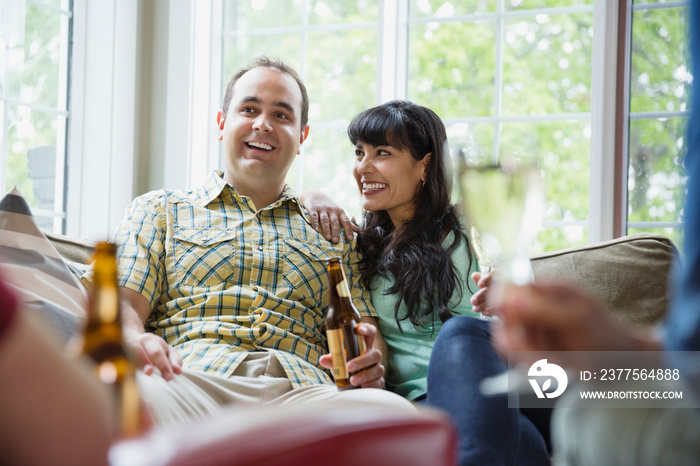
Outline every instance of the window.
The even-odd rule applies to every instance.
[[[682,209],[686,179],[681,168],[681,161],[685,151],[685,130],[689,113],[690,87],[692,79],[688,65],[687,19],[689,2],[633,0],[627,26],[628,43],[626,61],[628,67],[625,81],[629,83],[627,112],[624,118],[625,126],[623,154],[628,154],[626,202],[626,229],[628,233],[648,231],[668,236],[680,247],[682,240]]]
[[[545,222],[538,240],[550,250],[587,242],[588,224],[589,161],[591,138],[591,75],[593,36],[593,0],[563,1],[453,2],[413,0],[409,11],[408,74],[408,99],[433,107],[446,122],[451,149],[470,152],[483,159],[496,161],[505,156],[539,162],[544,175],[546,191]]]
[[[113,1],[101,6],[81,0],[4,0],[0,5],[0,185],[4,193],[16,184],[25,195],[41,227],[96,238],[112,230],[125,205],[135,194],[166,185],[182,186],[182,161],[189,157],[188,184],[221,163],[210,123],[231,73],[258,54],[276,55],[298,68],[310,91],[312,132],[290,172],[289,181],[298,189],[316,188],[328,192],[356,218],[360,213],[359,197],[350,172],[354,155],[344,131],[350,119],[363,109],[391,99],[410,99],[435,109],[446,122],[452,151],[465,150],[493,160],[506,154],[538,158],[547,179],[547,214],[539,239],[540,249],[551,250],[643,231],[659,232],[681,244],[685,179],[681,166],[691,78],[687,65],[687,1],[525,0],[213,0],[205,2],[155,4]],[[148,82],[133,80],[142,65],[138,52],[145,47],[160,58],[162,40],[167,44],[168,70],[177,71],[158,78],[176,103],[189,102],[192,111],[167,111],[166,115],[192,114],[190,127],[156,124],[161,118],[151,117],[158,132],[141,133],[136,119],[161,114],[160,94],[149,92]],[[160,36],[138,43],[134,31],[140,17]],[[191,48],[188,55],[172,40],[186,36]],[[180,20],[177,27],[163,25],[163,17]],[[148,149],[166,145],[165,156]],[[109,200],[97,199],[93,192],[109,193]],[[153,167],[146,175],[135,167]],[[149,104],[137,96],[154,96]],[[67,165],[67,139],[72,162]]]
[[[350,119],[359,112],[376,104],[378,96],[380,65],[380,8],[377,1],[317,1],[262,0],[258,1],[225,1],[223,17],[223,88],[237,70],[259,55],[265,54],[282,58],[299,72],[307,85],[310,103],[309,117],[312,128],[299,156],[290,170],[290,182],[297,190],[318,189],[333,194],[335,200],[353,215],[359,216],[360,210],[359,197],[351,173],[354,156],[345,131]]]
[[[72,13],[72,0],[3,0],[0,9],[0,100],[0,126],[2,133],[0,140],[0,184],[3,194],[16,185],[28,202],[40,227],[61,232],[65,219],[65,180],[67,127],[70,115],[68,105],[68,84],[70,72]]]
[[[361,110],[393,98],[408,99],[433,108],[446,122],[451,150],[476,151],[482,158],[497,159],[505,154],[538,159],[545,175],[547,195],[545,221],[539,237],[540,250],[554,250],[641,231],[661,232],[680,244],[684,178],[678,163],[682,156],[690,79],[686,63],[686,1],[673,2],[582,0],[388,0],[376,2],[365,0],[248,0],[223,2],[222,46],[223,62],[222,89],[235,70],[258,54],[277,55],[297,68],[309,87],[311,133],[290,173],[290,181],[298,190],[314,188],[328,192],[355,217],[360,213],[359,200],[351,175],[352,152],[344,131],[349,120]],[[608,127],[617,145],[604,146],[595,142]],[[594,88],[599,85],[597,105]]]

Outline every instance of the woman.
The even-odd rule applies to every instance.
[[[460,435],[461,464],[549,464],[545,441],[532,422],[517,409],[508,408],[507,396],[483,398],[478,387],[483,378],[503,372],[507,367],[491,346],[488,322],[477,318],[479,312],[485,312],[484,295],[490,279],[476,272],[476,262],[454,206],[450,204],[450,176],[445,168],[448,161],[446,130],[439,117],[429,109],[409,102],[393,101],[362,112],[349,124],[348,132],[356,157],[353,173],[362,197],[363,222],[358,235],[358,248],[362,254],[360,265],[362,277],[371,290],[372,300],[379,317],[380,330],[388,348],[387,388],[413,401],[425,401],[450,413],[457,425]],[[314,219],[325,218],[328,227],[328,199],[318,193],[305,193],[302,197]],[[473,294],[478,285],[469,279],[469,271],[482,289]]]

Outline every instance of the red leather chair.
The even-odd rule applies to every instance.
[[[189,425],[155,430],[143,436],[114,445],[110,453],[110,461],[113,466],[180,466],[203,465],[212,466],[235,465],[320,465],[347,466],[354,465],[413,466],[453,466],[457,460],[457,441],[456,430],[447,416],[435,410],[422,408],[414,413],[379,407],[374,408],[332,404],[304,404],[278,407],[230,407],[215,417],[196,421]]]

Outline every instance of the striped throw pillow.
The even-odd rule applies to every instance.
[[[68,268],[55,248],[41,232],[35,223],[28,205],[18,190],[14,187],[0,202],[0,267],[2,274],[21,303],[19,312],[29,312],[35,314],[47,328],[51,330],[65,347],[72,337],[81,331],[84,323],[87,298],[84,287]]]

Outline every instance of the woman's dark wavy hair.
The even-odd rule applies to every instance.
[[[353,146],[360,142],[374,146],[390,146],[400,150],[408,150],[417,162],[431,154],[426,170],[426,181],[416,194],[414,216],[399,229],[395,229],[386,211],[363,212],[363,228],[358,236],[358,248],[361,253],[360,268],[362,278],[368,285],[376,275],[386,276],[390,273],[396,279],[387,293],[396,295],[395,318],[400,329],[402,320],[408,319],[418,329],[434,323],[436,315],[443,323],[455,314],[449,303],[455,289],[463,297],[463,284],[451,256],[463,240],[468,246],[468,239],[462,229],[456,208],[450,203],[451,181],[451,168],[445,128],[440,118],[430,109],[405,101],[392,101],[362,112],[353,119],[348,128],[348,134]],[[448,232],[454,232],[454,239],[446,249],[441,246]],[[406,315],[400,315],[399,308],[403,301],[407,310]],[[470,269],[473,255],[469,252]]]

